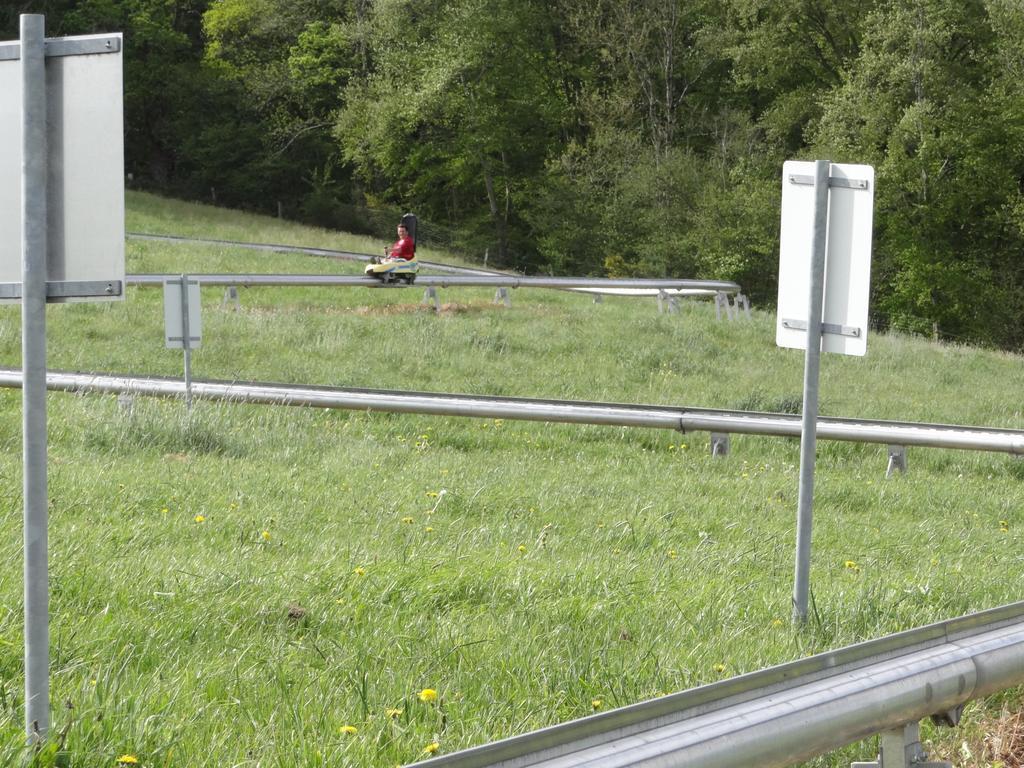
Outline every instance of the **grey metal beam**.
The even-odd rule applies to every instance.
[[[606,288],[691,289],[735,292],[740,290],[740,285],[727,281],[672,279],[618,279],[563,277],[526,277],[492,274],[428,275],[420,274],[412,285],[401,282],[385,284],[380,280],[372,277],[340,275],[284,274],[190,274],[188,278],[196,280],[202,285],[225,286],[355,286],[372,288],[427,287],[507,287],[559,288]],[[162,286],[165,281],[180,276],[161,274],[134,274],[126,276],[125,284],[140,286]]]
[[[193,384],[193,396],[204,399],[369,411],[394,412],[670,429],[686,432],[706,432],[798,437],[801,429],[800,417],[776,414],[656,405],[571,401],[353,388],[336,388],[268,383],[197,380]],[[1024,430],[873,420],[819,418],[817,425],[818,439],[894,445],[905,445],[999,452],[1024,456]],[[181,379],[48,371],[47,386],[56,391],[89,391],[183,398],[185,390]],[[21,387],[21,373],[18,369],[0,368],[0,387]]]
[[[374,257],[370,254],[340,250],[280,244],[271,244],[203,238],[192,238],[177,236],[127,232],[125,238],[184,244],[196,243],[201,244],[223,246],[268,252],[299,253],[337,259],[367,262]],[[491,270],[456,266],[419,259],[418,262],[422,267],[459,274],[502,274]]]
[[[935,715],[944,715],[967,702],[1024,682],[1024,602],[905,632],[708,685],[417,763],[425,768],[661,768],[781,767],[811,758],[870,735]]]

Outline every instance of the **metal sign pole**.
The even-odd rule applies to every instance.
[[[44,15],[20,15],[20,44],[22,103],[22,327],[24,548],[25,677],[25,705],[26,731],[30,741],[44,739],[50,727],[48,655],[49,651],[48,592],[46,354],[47,138]]]
[[[180,278],[181,288],[182,338],[184,360],[185,396],[187,412],[191,412],[192,403],[191,350],[191,331],[189,321],[188,277],[183,274]]]
[[[821,352],[821,329],[824,295],[824,279],[828,214],[830,161],[815,161],[815,187],[808,320],[807,325],[801,439],[800,467],[796,539],[795,579],[793,597],[793,619],[798,622],[806,621],[808,609],[809,579],[811,552],[814,477],[816,448],[816,428],[818,413],[820,360]]]

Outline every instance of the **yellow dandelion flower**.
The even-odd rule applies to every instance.
[[[430,533],[430,532],[434,532],[435,529],[431,526],[426,526],[425,528],[425,532]]]
[[[599,522],[597,525],[597,529],[602,529],[605,527],[605,523],[603,522]]]
[[[844,568],[854,570],[858,569],[858,565],[855,561],[849,560],[844,561]]]
[[[400,708],[390,708],[385,711],[386,716],[392,719],[395,719],[399,717],[403,714],[403,710]]]
[[[357,576],[365,576],[366,570],[361,565],[353,569],[352,573]]]
[[[521,554],[525,554],[527,552],[527,548],[525,545],[521,544],[517,547],[517,551]]]
[[[713,670],[717,673],[720,673],[726,671],[726,666],[721,663],[717,663],[713,666]]]
[[[414,522],[414,518],[410,516],[406,516],[401,519],[401,523],[407,524],[411,524]]]
[[[139,764],[139,760],[135,755],[129,754],[125,754],[117,758],[117,765],[135,765]]]
[[[426,491],[426,496],[430,498],[437,498],[439,495],[439,493],[435,491],[428,491],[427,493]]]
[[[676,449],[676,445],[674,444],[669,444],[668,446],[668,450],[671,451],[677,450]]]
[[[438,694],[436,690],[431,688],[423,688],[418,694],[419,700],[425,703],[435,703],[438,698]]]
[[[169,508],[165,506],[161,509],[161,513],[166,515],[167,514],[169,513]]]
[[[667,555],[669,559],[675,559],[677,556],[677,552],[673,549],[669,549]]]
[[[197,514],[194,518],[194,522],[198,523],[202,523],[206,520],[205,516],[201,514]]]
[[[265,541],[270,541],[271,539],[271,535],[269,531],[269,530],[264,529],[261,533],[261,538]]]
[[[603,705],[603,700],[599,698],[593,698],[591,704],[592,710],[596,710],[600,709]]]
[[[423,750],[423,754],[434,754],[439,750],[440,746],[439,742],[433,741],[425,746]]]
[[[780,627],[783,625],[783,621],[777,618],[772,621],[772,627]]]
[[[339,732],[343,734],[349,735],[353,735],[358,732],[358,728],[352,725],[344,725],[340,727]]]

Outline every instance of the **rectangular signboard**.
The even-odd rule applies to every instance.
[[[822,351],[862,356],[866,353],[873,216],[874,168],[867,165],[830,164],[830,180],[824,289]],[[776,341],[778,346],[805,349],[809,302],[814,200],[814,162],[787,161],[784,165],[782,179],[779,285]]]
[[[48,41],[46,63],[48,167],[48,260],[47,281],[73,283],[124,282],[124,209],[123,84],[121,35],[94,35]],[[21,283],[21,188],[22,142],[20,45],[16,42],[0,44],[0,117],[0,284]],[[57,42],[67,51],[91,50],[104,41],[113,41],[110,53],[76,53],[72,55],[48,55]],[[50,297],[49,302],[123,299],[123,286],[112,295]]]
[[[165,348],[185,349],[184,336],[185,303],[182,298],[182,282],[178,280],[166,280],[164,286]],[[202,331],[201,320],[200,287],[198,281],[187,280],[187,316],[189,331],[189,349],[198,349],[201,344]]]

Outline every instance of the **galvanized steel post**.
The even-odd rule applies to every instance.
[[[43,15],[26,14],[20,16],[20,46],[22,105],[22,317],[23,403],[24,579],[25,649],[25,705],[26,731],[30,741],[45,738],[50,726],[49,691],[47,449],[46,377],[47,211],[47,119],[45,57],[45,19]]]
[[[795,575],[793,598],[793,619],[799,623],[807,619],[813,511],[813,498],[816,446],[821,346],[821,329],[824,295],[824,279],[828,215],[830,162],[820,160],[815,163],[815,197],[813,219],[811,265],[802,412],[800,466],[796,539]]]
[[[183,274],[180,276],[181,294],[180,300],[182,324],[182,340],[184,360],[185,399],[187,412],[191,413],[192,403],[191,347],[191,330],[189,320],[189,307],[188,292],[189,282],[187,276]]]

